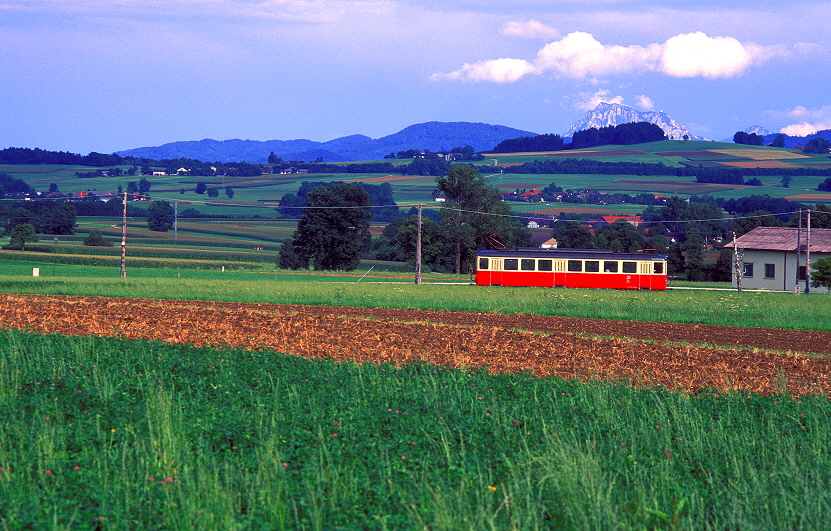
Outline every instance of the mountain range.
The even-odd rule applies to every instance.
[[[377,139],[358,134],[337,138],[323,143],[306,139],[257,141],[241,139],[185,141],[173,142],[154,147],[142,147],[117,152],[118,155],[160,160],[186,158],[210,162],[225,162],[246,161],[250,163],[266,163],[271,152],[285,160],[311,161],[321,158],[326,162],[337,162],[381,159],[387,154],[414,149],[437,151],[448,151],[456,147],[472,146],[477,152],[490,150],[503,140],[538,134],[500,125],[466,122],[443,122],[433,121],[409,126],[396,133]],[[650,122],[660,126],[669,139],[708,140],[702,136],[694,134],[663,111],[640,112],[630,107],[614,103],[600,103],[595,109],[587,112],[582,120],[574,123],[562,137],[567,141],[577,131],[593,128],[599,128],[633,122]],[[805,137],[785,136],[785,147],[805,145],[810,139],[816,136],[831,140],[831,130],[824,130]],[[770,144],[777,135],[760,126],[753,126],[744,130],[764,136],[764,144]],[[731,138],[723,141],[733,142]]]
[[[286,160],[311,161],[321,157],[325,162],[333,162],[382,159],[386,154],[413,149],[436,151],[449,151],[456,147],[472,146],[475,151],[490,150],[502,140],[524,136],[535,136],[535,133],[499,125],[465,122],[434,122],[412,125],[394,134],[377,139],[358,134],[337,138],[323,143],[306,139],[257,141],[253,140],[218,140],[182,141],[169,143],[154,147],[135,148],[117,152],[121,156],[145,157],[158,160],[167,159],[187,158],[210,162],[245,161],[251,163],[266,163],[271,152]]]
[[[571,138],[575,132],[593,128],[600,128],[634,122],[648,122],[658,125],[665,133],[669,139],[682,139],[686,136],[689,140],[706,140],[706,138],[693,134],[685,127],[679,124],[663,111],[640,112],[630,107],[621,104],[601,102],[594,110],[587,111],[583,119],[573,124],[562,137]]]

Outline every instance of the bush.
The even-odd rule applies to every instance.
[[[98,230],[92,230],[82,244],[85,246],[106,247],[111,247],[113,244],[104,238],[103,234]]]

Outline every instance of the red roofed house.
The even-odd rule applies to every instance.
[[[742,288],[793,291],[798,282],[800,292],[804,292],[806,287],[806,266],[807,230],[787,227],[758,227],[736,239],[736,245],[742,253],[743,269]],[[831,229],[812,229],[810,233],[810,255],[811,263],[831,256]],[[733,267],[733,288],[737,287],[734,262]],[[811,291],[828,292],[825,288],[811,287]],[[732,241],[724,247],[733,248]],[[797,264],[797,245],[799,250],[799,261]]]
[[[619,220],[625,221],[637,227],[644,221],[638,216],[602,216],[599,221],[595,224],[595,228],[599,228],[606,225],[610,225]]]

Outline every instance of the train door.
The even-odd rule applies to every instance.
[[[490,262],[491,268],[491,280],[490,285],[502,286],[502,278],[504,267],[504,262],[502,258],[491,258]]]
[[[640,276],[639,287],[642,289],[652,289],[652,279],[653,267],[652,262],[647,261],[639,262],[639,278]]]

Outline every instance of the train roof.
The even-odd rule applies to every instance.
[[[538,249],[501,250],[482,250],[477,252],[477,257],[540,258],[565,259],[596,259],[619,260],[640,260],[663,261],[667,259],[665,255],[655,253],[633,252],[628,253],[609,250],[595,249]]]

